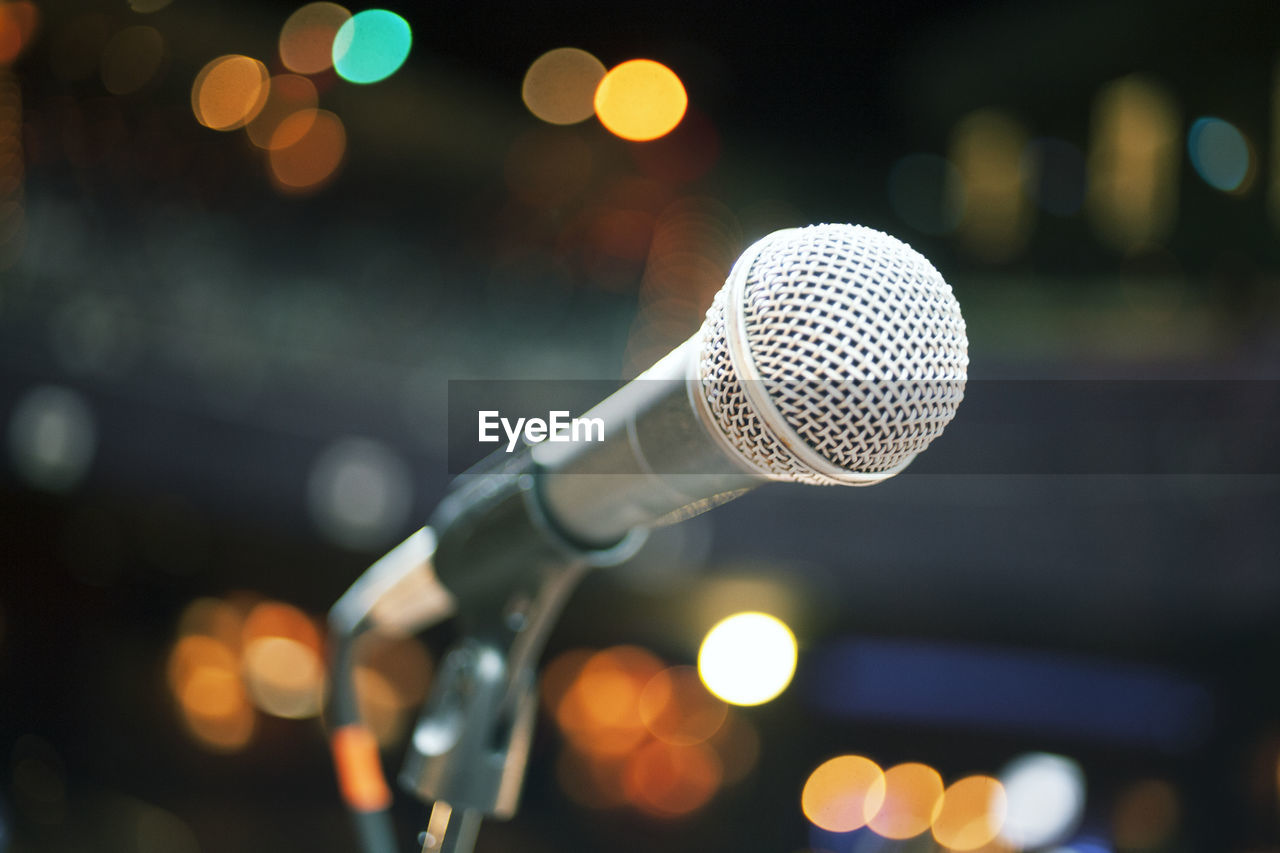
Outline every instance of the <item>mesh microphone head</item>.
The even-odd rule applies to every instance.
[[[962,400],[968,360],[965,325],[951,288],[927,259],[899,240],[867,227],[827,224],[775,232],[752,245],[738,261],[708,312],[701,330],[696,386],[713,430],[752,467],[773,479],[822,484],[868,485],[898,473],[944,429]]]

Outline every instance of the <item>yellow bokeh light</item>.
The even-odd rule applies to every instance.
[[[244,652],[244,674],[249,692],[258,708],[274,716],[293,719],[302,719],[317,716],[321,708],[324,682],[322,665],[316,652],[305,644],[286,637],[272,636],[258,638],[246,644]]]
[[[601,122],[609,131],[622,138],[633,141],[646,141],[664,136],[679,124],[688,106],[688,97],[680,78],[668,67],[652,60],[637,59],[620,64],[605,74],[595,92],[594,109]]]
[[[525,75],[522,86],[522,98],[529,110],[538,118],[552,124],[562,125],[578,123],[590,117],[594,111],[594,94],[606,71],[604,65],[590,53],[576,48],[558,48],[545,53],[533,62]]]
[[[287,69],[300,74],[317,74],[330,68],[332,64],[332,47],[336,33],[351,16],[350,12],[340,5],[330,2],[313,2],[301,7],[289,16],[282,28],[278,45],[282,63]]]
[[[883,802],[886,788],[884,774],[876,763],[862,756],[846,755],[827,760],[811,773],[802,790],[801,805],[806,818],[818,827],[831,832],[849,832],[865,826],[869,816],[876,816]]]
[[[198,122],[212,129],[226,131],[242,128],[255,117],[265,104],[269,90],[269,79],[266,67],[258,60],[242,55],[227,55],[211,61],[198,73],[192,88],[192,108]]]
[[[884,799],[873,814],[870,800],[866,804],[867,825],[878,834],[886,838],[900,840],[914,837],[929,829],[938,803],[943,794],[943,784],[939,773],[929,766],[918,763],[903,763],[888,769],[884,774]]]
[[[168,680],[188,730],[202,745],[218,750],[230,751],[241,748],[248,742],[254,727],[253,712],[247,701],[236,655],[227,645],[210,636],[190,635],[180,639],[171,653],[168,666]]]
[[[713,626],[701,644],[698,656],[698,669],[703,682],[712,693],[724,701],[737,705],[758,705],[775,698],[788,686],[795,671],[797,656],[796,640],[790,629],[777,618],[764,613],[746,612],[730,616]]]
[[[1003,785],[997,780],[989,776],[977,775],[964,778],[950,785],[935,806],[932,824],[933,834],[938,843],[954,851],[971,851],[979,849],[993,841],[1003,826],[1008,807],[1007,798]]]

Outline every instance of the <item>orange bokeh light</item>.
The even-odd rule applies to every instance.
[[[874,813],[868,800],[865,815],[869,827],[879,835],[892,839],[908,839],[928,830],[933,820],[934,810],[943,794],[943,785],[939,773],[929,766],[918,763],[903,763],[884,771],[884,801]]]
[[[278,44],[281,61],[286,68],[300,74],[315,74],[325,71],[332,66],[332,47],[336,33],[351,16],[350,12],[340,5],[329,2],[313,2],[299,8],[289,16],[282,28]]]
[[[681,122],[688,105],[688,97],[680,78],[663,64],[648,59],[635,59],[616,66],[604,76],[595,92],[594,104],[596,115],[608,130],[621,138],[633,141],[645,141],[658,138],[670,132]]]
[[[277,134],[282,123],[290,116],[301,111],[313,118],[318,102],[318,93],[316,87],[308,78],[295,74],[284,74],[271,77],[269,94],[261,111],[246,127],[246,132],[253,144],[260,148],[286,147],[297,143],[311,127],[311,123],[306,121],[292,123],[289,134]]]
[[[632,750],[647,738],[647,732],[638,712],[638,699],[644,687],[663,667],[660,661],[650,653],[637,647],[623,646],[600,651],[587,660],[556,709],[556,719],[570,741],[581,750],[595,756],[619,756]]]
[[[1007,810],[1007,798],[1002,784],[992,777],[977,775],[961,779],[949,786],[935,808],[932,824],[934,838],[942,845],[954,851],[972,851],[981,848],[994,840],[1002,827]]]
[[[676,745],[689,745],[707,740],[722,726],[727,716],[728,706],[708,692],[701,682],[695,666],[671,667],[658,673],[649,680],[638,698],[638,712],[646,728],[658,739]]]
[[[865,826],[870,818],[878,813],[884,800],[886,787],[884,773],[876,763],[862,756],[844,755],[826,761],[811,773],[802,790],[801,807],[807,819],[820,828],[833,832],[849,832]]]
[[[719,787],[722,777],[719,759],[706,744],[676,745],[651,739],[629,756],[623,774],[623,787],[629,801],[643,811],[659,816],[672,817],[691,813],[707,803]]]
[[[192,88],[192,108],[198,122],[212,129],[226,131],[242,128],[255,117],[265,104],[269,90],[269,79],[266,67],[258,60],[242,55],[226,55],[211,61],[198,73]]]
[[[240,676],[237,656],[228,646],[213,637],[191,634],[180,639],[171,653],[168,666],[168,680],[188,730],[204,745],[219,750],[234,750],[246,745],[255,726],[253,712],[248,703]]]
[[[270,144],[269,161],[271,176],[277,189],[289,194],[301,194],[318,190],[334,176],[342,162],[346,149],[346,136],[345,127],[338,116],[327,110],[312,109],[294,112],[281,122],[274,133]],[[276,146],[276,139],[297,138],[292,144]]]
[[[17,0],[17,2],[0,3],[0,64],[7,64],[14,61],[32,40],[39,20],[39,14],[35,5],[27,0]]]

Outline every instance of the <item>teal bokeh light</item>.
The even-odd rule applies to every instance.
[[[1210,117],[1196,119],[1188,134],[1188,151],[1193,166],[1198,174],[1210,185],[1222,191],[1229,192],[1239,189],[1248,176],[1251,168],[1251,153],[1247,140],[1235,126],[1221,119]]]
[[[338,30],[333,43],[333,63],[336,73],[349,82],[365,84],[381,81],[397,71],[407,58],[412,42],[412,34],[408,23],[400,16],[387,10],[374,9],[363,11],[348,19]]]

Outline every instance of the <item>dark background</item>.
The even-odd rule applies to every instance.
[[[189,850],[129,830],[143,811],[181,822],[202,851],[351,850],[319,723],[261,717],[251,743],[229,754],[208,751],[187,735],[163,675],[183,608],[198,597],[251,592],[321,615],[373,558],[421,524],[447,486],[446,383],[460,379],[615,379],[632,375],[693,331],[718,281],[699,278],[674,314],[645,296],[648,230],[635,251],[604,252],[591,223],[623,207],[656,229],[671,206],[695,212],[704,258],[721,278],[744,246],[773,228],[827,221],[859,222],[897,234],[928,256],[954,286],[968,322],[974,380],[1256,380],[1270,394],[1280,366],[1276,130],[1280,117],[1280,6],[1269,2],[912,2],[839,4],[400,4],[415,33],[409,63],[388,81],[361,87],[330,78],[320,103],[343,118],[349,140],[341,173],[311,196],[280,196],[244,135],[201,128],[190,112],[190,82],[208,60],[232,51],[274,61],[277,32],[296,4],[181,1],[145,16],[118,2],[41,2],[40,30],[11,69],[20,94],[22,240],[0,271],[0,416],[8,435],[0,479],[0,849]],[[1085,830],[1114,844],[1115,806],[1130,785],[1154,779],[1173,786],[1179,816],[1155,847],[1171,850],[1275,850],[1280,843],[1280,569],[1280,484],[1271,463],[1207,474],[1204,467],[1059,471],[1046,417],[1026,417],[990,470],[907,474],[868,491],[771,486],[659,537],[637,567],[592,575],[571,602],[549,650],[640,643],[672,663],[690,663],[709,622],[695,602],[731,599],[741,608],[781,606],[802,643],[798,680],[778,701],[745,712],[761,738],[757,769],[696,813],[675,821],[575,806],[556,781],[560,733],[543,721],[519,816],[481,832],[482,850],[801,850],[812,844],[797,798],[809,770],[838,752],[931,763],[947,777],[993,771],[1019,752],[1048,749],[1080,760],[1090,786]],[[1178,109],[1175,211],[1159,239],[1119,246],[1088,208],[1058,216],[1027,203],[1026,236],[996,256],[936,222],[943,185],[922,184],[926,203],[894,204],[893,170],[907,154],[949,155],[958,126],[977,109],[1000,109],[1034,138],[1057,137],[1087,156],[1100,91],[1135,72],[1167,91]],[[843,714],[824,703],[823,651],[872,637],[1152,671],[1201,688],[1212,706],[1204,726],[1173,744],[1091,737],[1086,732]],[[672,139],[640,145],[613,138],[593,119],[566,129],[541,124],[520,103],[520,79],[537,55],[564,44],[587,49],[609,66],[638,55],[663,61],[683,77],[692,112]],[[165,35],[164,68],[141,92],[111,97],[95,74],[67,80],[51,60],[57,40],[86,15],[109,32],[141,22]],[[12,422],[40,385],[72,391],[96,436],[84,476],[65,481],[29,473]],[[335,446],[376,469],[396,497],[374,521],[345,527],[315,497],[316,467]],[[1251,142],[1254,173],[1234,194],[1209,187],[1188,160],[1185,131],[1201,115],[1229,119]],[[423,826],[423,810],[403,802],[406,839]],[[1029,442],[1047,464],[1017,471]],[[1274,405],[1255,427],[1275,442]],[[519,174],[547,176],[532,191]]]

